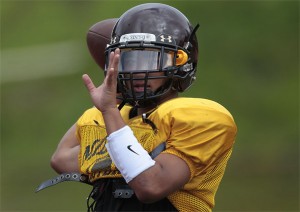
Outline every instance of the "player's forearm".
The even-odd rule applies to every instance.
[[[185,162],[180,158],[174,155],[170,154],[161,154],[155,158],[155,165],[146,170],[137,176],[131,181],[129,183],[130,187],[134,190],[137,197],[141,202],[148,203],[154,202],[159,200],[165,197],[183,187],[187,183],[190,178],[190,173],[189,168]]]
[[[116,131],[120,129],[126,125],[122,117],[121,118],[120,110],[119,112],[118,108],[112,108],[107,110],[102,112],[102,113],[104,120],[106,128],[107,134],[108,135],[112,134],[111,133]]]
[[[62,149],[54,153],[51,159],[50,165],[57,173],[62,174],[60,173],[73,172],[79,172],[78,154],[79,154],[80,147],[79,145],[72,148],[66,149]]]
[[[131,181],[128,183],[130,186],[134,191],[137,197],[141,202],[146,203],[152,203],[161,199],[167,196],[168,195],[168,191],[166,191],[164,185],[157,180],[160,179],[161,173],[163,172],[162,167],[157,162],[156,164],[143,172],[137,176]]]

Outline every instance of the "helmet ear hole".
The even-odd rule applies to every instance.
[[[187,53],[182,50],[178,50],[176,57],[176,66],[180,66],[184,64],[188,61],[188,57]]]

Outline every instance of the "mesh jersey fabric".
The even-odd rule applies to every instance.
[[[222,105],[210,100],[198,98],[181,98],[183,97],[170,100],[160,105],[149,114],[148,119],[155,124],[157,131],[153,130],[151,126],[143,121],[142,116],[137,116],[133,118],[129,119],[129,113],[132,108],[125,105],[120,112],[126,124],[130,126],[138,140],[145,149],[150,152],[162,142],[166,142],[166,150],[161,154],[173,154],[183,159],[189,167],[191,173],[189,182],[181,189],[167,196],[171,203],[180,211],[211,211],[215,204],[214,199],[216,193],[220,182],[224,174],[227,162],[231,154],[237,131],[237,127],[231,114]],[[90,108],[79,119],[77,123],[77,136],[81,143],[79,158],[80,171],[84,174],[88,175],[91,181],[95,181],[102,178],[113,178],[122,177],[120,173],[112,162],[105,147],[106,139],[106,134],[104,122],[101,113],[95,108]]]

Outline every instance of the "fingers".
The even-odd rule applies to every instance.
[[[110,53],[109,58],[109,63],[108,70],[112,68],[115,68],[113,69],[118,70],[118,67],[120,55],[120,50],[118,47],[115,51]]]
[[[115,51],[116,52],[111,52],[109,59],[109,66],[107,70],[106,79],[106,81],[107,85],[111,86],[115,84],[116,84],[116,80],[118,75],[118,67],[120,56],[120,49],[117,48]]]
[[[116,72],[114,68],[109,68],[107,72],[107,74],[105,78],[105,81],[104,81],[106,85],[106,86],[111,87],[116,85],[117,81],[117,74],[116,76],[117,70]]]
[[[95,89],[95,85],[94,84],[90,78],[87,74],[84,74],[82,77],[84,83],[86,87],[90,93]]]
[[[109,59],[109,67],[108,67],[106,76],[104,81],[104,85],[106,89],[115,91],[116,89],[117,84],[118,68],[119,61],[120,55],[120,50],[116,48],[115,52],[111,52]],[[87,74],[84,74],[82,77],[84,83],[90,94],[94,93],[95,89],[97,89],[94,84],[90,78]]]
[[[121,49],[117,48],[114,53],[114,55],[112,63],[112,67],[114,67],[118,72],[118,67],[120,55],[120,50]]]

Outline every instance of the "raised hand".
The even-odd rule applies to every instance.
[[[93,103],[95,107],[103,113],[104,113],[109,110],[117,107],[116,97],[117,83],[118,70],[118,66],[120,55],[120,50],[116,48],[115,52],[111,52],[109,56],[109,67],[108,67],[106,76],[103,82],[99,87],[95,87],[94,83],[86,73],[82,77],[83,80],[85,85],[89,92]]]

